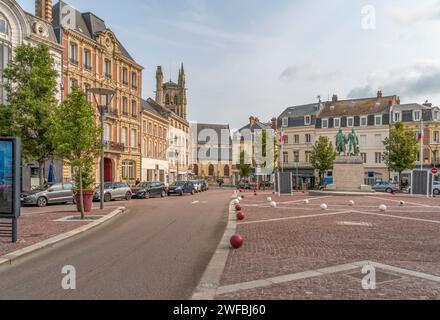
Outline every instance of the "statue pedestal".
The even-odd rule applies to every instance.
[[[370,186],[364,185],[365,176],[364,169],[364,164],[363,160],[361,156],[338,156],[334,162],[333,175],[334,184],[327,187],[327,190],[332,191],[367,192],[373,192]]]

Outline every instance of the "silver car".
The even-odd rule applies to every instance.
[[[132,197],[132,193],[131,189],[128,184],[119,182],[114,182],[112,183],[105,183],[104,186],[104,201],[107,202],[118,199],[121,200],[130,200]],[[100,188],[98,187],[95,192],[94,197],[94,201],[100,201]]]
[[[74,197],[73,186],[70,182],[65,184],[55,184],[51,186],[41,186],[29,192],[25,192],[21,194],[21,203],[25,205],[35,205],[39,207],[44,207],[49,204],[74,202]]]

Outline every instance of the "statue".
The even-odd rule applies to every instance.
[[[340,129],[336,137],[336,149],[337,153],[339,156],[343,153],[345,157],[346,153],[346,138],[342,130],[343,129]]]
[[[359,140],[354,128],[353,128],[351,133],[348,135],[349,149],[349,156],[359,156],[360,154],[359,144]]]

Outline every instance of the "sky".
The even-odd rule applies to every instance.
[[[102,18],[138,63],[145,67],[143,74],[143,98],[155,97],[155,70],[158,65],[163,66],[165,78],[177,81],[178,67],[183,61],[187,77],[189,120],[207,123],[229,123],[232,128],[239,128],[247,124],[249,116],[254,114],[263,122],[280,115],[286,107],[316,102],[319,95],[324,101],[336,93],[340,99],[371,97],[380,89],[384,95],[399,95],[402,103],[422,103],[428,100],[437,106],[440,102],[440,0],[369,0],[273,0],[128,0],[122,1],[90,0],[71,0],[66,2],[83,12],[91,11]],[[18,0],[24,9],[34,13],[34,0]]]

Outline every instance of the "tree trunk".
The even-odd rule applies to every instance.
[[[83,220],[85,219],[84,204],[83,191],[82,174],[82,169],[83,168],[79,167],[79,171],[80,189],[80,204],[81,216],[81,220]],[[102,197],[103,197],[103,195],[99,195]]]
[[[39,168],[39,184],[40,186],[44,185],[45,179],[44,166],[45,168],[45,162],[40,160],[39,162],[38,160]]]

